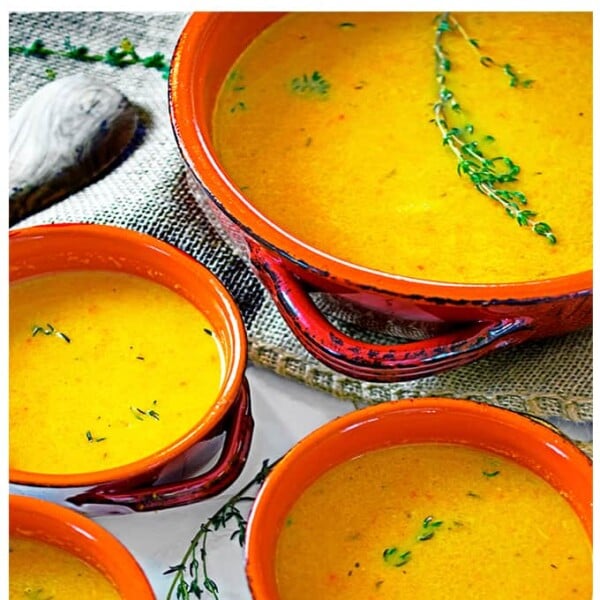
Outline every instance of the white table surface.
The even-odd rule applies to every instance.
[[[248,461],[239,479],[227,490],[217,497],[188,506],[144,513],[103,516],[94,518],[123,542],[137,559],[149,578],[158,599],[165,599],[173,576],[162,575],[170,566],[179,564],[191,540],[201,525],[233,495],[258,473],[265,459],[275,460],[311,431],[333,418],[354,410],[353,405],[262,368],[251,365],[247,369],[255,426],[253,441]],[[232,530],[228,529],[209,534],[208,561],[209,573],[219,586],[219,600],[250,600],[251,596],[245,579],[243,550],[237,542],[229,539]],[[559,428],[575,439],[591,440],[591,424],[576,425],[558,421]],[[240,505],[241,511],[249,511],[250,505]]]
[[[143,513],[104,516],[94,518],[123,542],[134,555],[148,576],[158,599],[165,599],[173,576],[162,575],[169,566],[179,564],[192,538],[201,524],[260,470],[263,460],[268,459],[274,460],[285,453],[295,443],[315,428],[335,417],[354,410],[354,405],[256,366],[250,366],[247,371],[255,425],[253,441],[248,461],[239,479],[227,490],[217,497],[187,506]],[[209,536],[208,561],[210,574],[218,585],[220,600],[247,600],[251,598],[245,578],[243,550],[236,541],[228,540],[232,530],[223,530]],[[241,505],[240,510],[247,511],[250,505]]]

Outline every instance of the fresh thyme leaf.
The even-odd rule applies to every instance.
[[[32,328],[32,337],[34,337],[39,333],[49,336],[54,335],[64,340],[65,342],[70,343],[71,339],[64,333],[60,331],[55,330],[54,326],[48,323],[47,323],[45,328],[39,325],[34,325]]]
[[[106,440],[108,438],[104,437],[94,438],[90,430],[87,430],[85,434],[87,441],[91,443],[94,442],[101,442]]]
[[[141,414],[146,414],[142,412],[141,413],[140,409],[135,408],[131,406],[130,405],[130,410],[134,417],[138,420],[142,421],[143,420],[143,416],[142,418]]]
[[[494,470],[496,471],[482,471],[483,475],[489,478],[491,478],[495,477],[500,474],[500,471],[498,470]]]
[[[144,417],[150,417],[157,421],[160,420],[160,416],[158,412],[153,409],[147,410],[142,409],[138,407],[130,406],[130,410],[132,414],[137,420],[144,421]],[[153,399],[152,406],[156,406],[158,401]]]
[[[291,80],[291,89],[296,93],[302,95],[316,95],[325,96],[331,87],[329,82],[324,79],[320,72],[315,71],[310,75],[304,74],[300,77],[296,77]]]
[[[356,24],[352,22],[341,22],[343,23],[339,23],[338,27],[342,29],[351,29],[356,27]]]
[[[405,565],[410,559],[413,553],[409,550],[400,553],[396,547],[386,548],[383,552],[383,557],[385,562],[395,567],[399,567]]]
[[[247,110],[247,106],[244,101],[239,101],[230,108],[230,112],[234,113],[234,112]]]
[[[434,537],[437,529],[443,525],[443,521],[435,520],[434,515],[429,515],[423,519],[420,531],[415,536],[409,546],[415,547],[415,542],[422,542],[430,540]],[[392,546],[385,549],[382,554],[384,561],[392,566],[397,567],[404,566],[408,561],[412,559],[413,553],[410,548],[400,553],[397,546]]]

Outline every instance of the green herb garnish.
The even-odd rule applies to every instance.
[[[521,81],[513,67],[507,64],[499,65],[490,57],[480,55],[479,48],[450,13],[444,13],[437,18],[434,48],[436,68],[435,72],[438,85],[438,99],[434,105],[434,121],[442,134],[443,144],[448,146],[458,160],[458,173],[469,177],[476,189],[504,207],[506,213],[517,222],[518,226],[526,226],[535,233],[546,238],[552,245],[558,241],[547,223],[535,219],[537,213],[523,207],[528,203],[524,193],[511,189],[501,188],[504,184],[516,182],[521,168],[508,157],[504,156],[489,157],[484,154],[477,141],[469,138],[474,129],[449,127],[446,110],[449,109],[455,113],[461,113],[461,106],[454,94],[446,85],[447,74],[451,71],[452,65],[448,55],[442,46],[443,35],[458,31],[469,43],[478,55],[481,64],[486,67],[497,66],[509,77],[509,82],[512,87],[530,87],[534,81],[529,79]],[[492,136],[485,136],[485,141],[493,141]]]
[[[429,515],[423,519],[420,531],[416,535],[412,541],[408,545],[413,548],[419,542],[423,542],[433,539],[437,529],[443,525],[443,521],[435,520],[433,516]],[[413,556],[413,552],[410,548],[402,551],[396,546],[392,546],[385,549],[382,554],[384,561],[391,566],[398,567],[404,566]]]
[[[200,598],[205,591],[216,600],[219,600],[219,592],[217,584],[209,575],[207,561],[207,543],[209,534],[226,528],[230,523],[234,523],[235,529],[230,536],[230,540],[237,539],[240,546],[244,546],[246,538],[247,521],[239,509],[238,504],[254,502],[255,497],[246,495],[252,487],[262,485],[267,475],[277,463],[279,459],[270,465],[268,460],[263,461],[261,469],[250,482],[234,495],[213,514],[208,520],[201,524],[199,529],[192,539],[180,563],[167,569],[163,574],[168,575],[175,575],[167,594],[166,599],[188,600],[192,598]]]
[[[150,417],[156,420],[160,420],[160,416],[158,412],[153,409],[147,410],[142,409],[138,407],[130,406],[130,410],[133,415],[136,419],[141,421],[145,420],[144,417]],[[153,400],[152,405],[154,408],[157,404],[157,400]]]
[[[53,325],[47,323],[45,328],[36,324],[32,328],[32,337],[34,337],[38,334],[42,334],[48,336],[56,336],[64,340],[65,342],[70,343],[71,339],[64,333],[55,329]]]
[[[91,443],[94,442],[101,442],[106,440],[108,438],[104,437],[99,437],[97,438],[93,436],[90,430],[87,430],[85,434],[87,441]]]
[[[317,71],[314,71],[311,75],[303,74],[302,76],[293,78],[291,82],[291,88],[295,93],[303,95],[316,95],[325,96],[331,87],[329,82],[325,80],[321,74]]]
[[[101,54],[90,53],[88,47],[84,45],[77,46],[72,44],[70,38],[66,37],[64,43],[64,49],[58,50],[47,48],[41,39],[34,40],[30,46],[17,46],[9,48],[9,55],[20,54],[27,57],[34,57],[44,59],[49,56],[57,56],[85,62],[101,62],[119,68],[127,67],[138,64],[146,68],[157,70],[162,73],[163,78],[168,78],[170,65],[163,54],[159,52],[143,57],[138,54],[133,43],[127,38],[123,38],[118,46],[111,47],[105,52]],[[56,77],[56,73],[50,69],[53,74],[52,78]]]
[[[385,549],[382,554],[383,558],[386,563],[391,565],[395,567],[399,567],[404,565],[411,559],[412,553],[410,550],[408,550],[400,553],[397,547],[391,547]]]
[[[247,110],[247,106],[243,101],[239,101],[231,107],[229,111],[233,113],[239,111]]]
[[[500,474],[500,471],[498,470],[494,470],[496,471],[484,471],[482,472],[485,477],[491,478],[495,477]]]

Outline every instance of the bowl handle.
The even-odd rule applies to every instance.
[[[328,367],[345,375],[367,381],[380,382],[397,382],[417,379],[466,364],[499,348],[521,342],[530,335],[530,318],[504,318],[493,321],[479,321],[465,325],[456,330],[423,340],[397,345],[374,344],[355,339],[338,330],[327,320],[316,306],[300,280],[288,271],[280,258],[273,256],[253,243],[250,249],[251,261],[258,276],[269,292],[281,314],[295,335],[310,353]]]
[[[246,462],[249,453],[254,425],[251,409],[249,385],[245,376],[237,398],[223,422],[223,428],[226,432],[220,456],[215,465],[206,473],[178,482],[120,491],[114,487],[107,491],[103,485],[66,499],[77,506],[85,504],[105,504],[124,506],[138,512],[154,510],[185,505],[217,495],[231,485],[239,476]]]

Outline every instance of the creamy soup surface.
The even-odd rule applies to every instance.
[[[446,444],[418,444],[395,447],[368,453],[329,470],[303,492],[291,509],[280,534],[275,561],[280,600],[387,600],[405,598],[436,600],[550,600],[591,599],[592,589],[591,545],[584,528],[568,502],[544,480],[513,461],[468,447]]]
[[[36,473],[86,473],[127,464],[161,450],[190,431],[218,400],[222,374],[222,350],[208,320],[199,310],[170,289],[141,277],[109,271],[68,271],[20,280],[10,284],[10,347],[9,351],[10,467]]]
[[[96,600],[118,600],[120,595],[107,578],[95,568],[72,554],[56,546],[31,538],[11,534],[9,542],[9,600],[73,600],[77,599]]]
[[[261,33],[235,63],[222,86],[213,118],[213,139],[221,164],[238,188],[266,217],[297,238],[337,258],[383,272],[433,280],[466,283],[493,283],[541,280],[592,268],[592,13],[453,13],[465,36],[457,29],[443,36],[442,46],[451,64],[444,81],[461,110],[446,109],[447,128],[461,128],[465,141],[475,142],[487,158],[505,156],[521,168],[516,181],[498,188],[524,193],[537,220],[549,224],[558,241],[553,245],[506,215],[500,204],[478,191],[466,175],[457,175],[458,161],[433,120],[433,107],[439,96],[434,55],[435,13],[299,13],[286,15]],[[519,83],[513,87],[509,73],[514,73]]]

